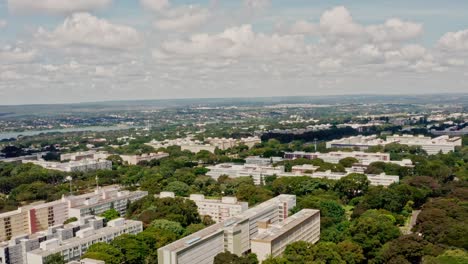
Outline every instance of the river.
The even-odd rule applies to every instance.
[[[34,130],[19,132],[0,132],[0,140],[4,139],[15,138],[16,138],[21,135],[24,136],[31,136],[38,135],[42,133],[52,133],[59,132],[57,133],[78,132],[89,131],[98,132],[109,131],[120,130],[124,130],[133,128],[137,128],[138,127],[126,126],[89,126],[91,127],[73,128],[56,129],[46,130]]]

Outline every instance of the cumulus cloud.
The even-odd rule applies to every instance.
[[[330,34],[342,36],[348,36],[359,35],[365,30],[362,26],[354,22],[350,12],[343,6],[339,6],[324,12],[320,19],[320,27],[325,30],[327,34]]]
[[[263,56],[261,55],[292,53],[297,53],[305,50],[304,40],[302,36],[284,35],[280,35],[276,34],[270,35],[254,32],[251,25],[242,25],[244,26],[228,28],[224,32],[217,34],[199,34],[193,35],[189,40],[178,40],[165,42],[162,46],[162,52],[166,54],[179,55],[186,55],[190,56],[197,55],[202,55],[220,57]]]
[[[170,4],[169,0],[140,0],[140,3],[146,8],[155,11],[161,11],[169,7],[170,5]]]
[[[39,28],[36,37],[39,41],[47,45],[55,47],[76,46],[89,46],[102,48],[119,49],[128,49],[139,45],[142,39],[141,35],[133,28],[128,26],[113,24],[104,19],[100,19],[88,13],[76,13],[66,19],[63,23],[50,32],[42,28]]]
[[[26,50],[20,47],[6,46],[2,48],[0,48],[0,63],[14,64],[17,63],[26,63],[31,62],[36,59],[37,55],[37,51],[32,49],[33,50]]]
[[[157,20],[154,24],[157,29],[168,31],[187,31],[194,28],[198,27],[206,22],[210,15],[209,11],[206,9],[194,6],[190,6],[185,8],[184,7],[176,9],[170,11],[165,14],[165,18]]]
[[[423,28],[421,24],[408,21],[403,21],[397,18],[387,20],[383,25],[372,25],[367,27],[366,29],[374,41],[382,42],[389,41],[400,41],[413,39],[421,35],[423,31]]]
[[[463,30],[455,32],[449,32],[443,35],[440,39],[438,43],[441,48],[452,51],[468,51],[468,29],[464,30]]]
[[[107,6],[112,3],[112,0],[7,0],[8,8],[14,12],[35,12],[54,13],[58,14],[69,13],[77,12],[90,11],[103,8]]]

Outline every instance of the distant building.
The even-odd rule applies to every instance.
[[[338,164],[341,159],[348,158],[354,158],[358,160],[357,164],[368,165],[374,162],[381,162],[397,164],[401,166],[412,167],[413,165],[412,160],[406,159],[399,161],[390,160],[390,153],[381,153],[379,152],[375,153],[355,151],[349,152],[343,151],[339,151],[324,153],[315,152],[315,153],[297,151],[295,152],[289,152],[285,153],[285,159],[289,159],[292,160],[300,158],[311,159],[321,159],[326,162],[331,163]]]
[[[263,158],[259,156],[250,156],[245,159],[246,164],[253,164],[263,166],[271,165],[275,163],[280,162],[284,159],[280,157],[277,157]]]
[[[376,185],[388,186],[393,183],[398,183],[399,181],[399,176],[395,175],[387,175],[384,173],[376,175],[370,174],[365,174],[370,182],[371,186],[372,185],[378,186]],[[311,175],[306,175],[315,178],[322,178],[334,180],[339,180],[344,177],[348,176],[352,172],[348,172],[344,173],[327,171],[323,172],[317,172],[319,171],[315,172]]]
[[[326,144],[326,148],[356,148],[360,150],[365,150],[372,146],[385,145],[385,140],[381,139],[380,139],[375,135],[371,136],[355,136],[329,141]]]
[[[109,221],[106,226],[102,217],[86,217],[66,225],[58,225],[50,228],[46,231],[40,232],[33,235],[27,235],[16,237],[7,242],[0,243],[0,264],[44,264],[47,257],[54,254],[59,254],[63,257],[65,261],[78,260],[86,251],[92,245],[99,242],[109,242],[118,236],[125,234],[136,234],[143,231],[143,226],[141,221],[126,220],[122,218]]]
[[[312,159],[321,159],[326,162],[331,163],[337,164],[341,160],[345,158],[353,158],[357,159],[360,163],[369,163],[377,161],[387,162],[390,161],[390,154],[386,153],[374,153],[360,152],[356,151],[350,152],[340,151],[324,153],[314,152],[316,153],[301,152],[298,151],[294,152],[289,152],[285,153],[285,159],[291,159],[291,160],[299,158]]]
[[[124,162],[126,162],[131,165],[136,165],[141,162],[144,161],[148,161],[161,159],[169,156],[169,153],[159,152],[158,153],[154,153],[138,155],[120,155],[120,156]]]
[[[212,166],[208,166],[209,172],[206,173],[206,175],[211,177],[216,180],[222,175],[226,175],[232,178],[242,177],[246,177],[251,176],[257,185],[262,184],[265,176],[269,176],[278,175],[284,173],[284,166],[279,166],[275,167],[271,166],[261,166],[253,164],[246,164],[242,165],[225,163]]]
[[[66,172],[87,172],[97,170],[108,170],[112,169],[112,162],[107,160],[100,160],[84,159],[84,160],[64,162],[65,163],[57,162],[52,162],[41,160],[23,160],[22,163],[31,163],[42,167],[46,169],[55,170]]]
[[[170,146],[177,146],[181,147],[181,150],[187,150],[194,153],[197,153],[203,150],[208,151],[214,153],[216,148],[223,150],[237,146],[243,144],[250,148],[256,144],[261,143],[261,139],[258,137],[250,137],[238,139],[228,138],[212,138],[210,137],[206,139],[206,143],[195,139],[191,136],[187,136],[189,137],[170,140],[158,141],[154,140],[146,144],[156,149],[162,148],[166,148]]]
[[[125,215],[128,204],[146,196],[148,192],[140,191],[131,192],[127,191],[120,191],[118,187],[114,186],[98,189],[94,192],[81,195],[64,197],[62,199],[46,203],[37,203],[22,207],[16,210],[0,214],[0,241],[8,240],[13,237],[21,235],[34,234],[40,231],[56,225],[62,224],[67,219],[73,217],[79,218],[88,215],[98,215],[112,208],[116,209],[121,215]]]
[[[375,136],[357,136],[334,140],[330,141],[326,143],[327,148],[356,148],[363,150],[373,146],[384,146],[388,144],[395,143],[411,146],[419,146],[429,154],[436,154],[440,152],[445,153],[452,151],[454,151],[455,147],[463,145],[460,137],[441,136],[434,138],[421,136],[405,135],[400,136],[400,135],[387,136],[386,140],[380,139]]]
[[[424,150],[430,155],[440,153],[438,152],[447,153],[451,151],[454,151],[456,146],[462,146],[462,141],[461,137],[454,137],[450,138],[449,136],[440,136],[435,138],[419,136],[405,135],[395,135],[387,137],[387,143],[396,143],[411,146],[420,146]]]
[[[223,197],[220,199],[206,199],[204,195],[200,194],[192,194],[189,199],[195,202],[198,208],[199,215],[207,215],[211,217],[214,221],[218,223],[224,221],[229,218],[236,216],[248,209],[248,202],[239,202],[236,197]]]
[[[76,161],[92,159],[94,160],[105,159],[110,155],[106,152],[99,152],[92,150],[88,151],[70,153],[65,153],[60,155],[60,160],[63,161]]]
[[[267,220],[258,222],[258,234],[251,239],[251,252],[256,254],[260,263],[269,257],[269,256],[276,257],[283,253],[287,245],[297,241],[303,241],[312,243],[316,243],[320,237],[320,210],[304,209],[289,217],[283,223],[272,224]]]
[[[286,223],[289,214],[289,210],[296,205],[296,197],[293,195],[280,195],[229,219],[223,222],[215,224],[184,238],[158,249],[158,264],[190,264],[194,263],[201,264],[212,264],[216,255],[222,252],[227,251],[240,256],[252,251],[251,242],[259,234],[261,227],[261,222],[265,221],[269,221],[272,225]],[[319,224],[316,228],[313,232],[319,232],[320,229]],[[305,234],[309,232],[309,230],[304,229]]]
[[[157,149],[164,148],[166,148],[172,146],[177,146],[181,147],[181,150],[185,150],[189,151],[193,153],[197,153],[203,150],[208,151],[212,153],[214,153],[216,147],[204,143],[198,140],[194,140],[193,137],[187,137],[185,138],[181,138],[177,139],[160,141],[153,140],[150,142],[145,144]]]
[[[257,144],[261,143],[261,139],[259,137],[255,136],[254,137],[250,137],[238,139],[230,138],[206,138],[209,143],[209,144],[222,150],[225,150],[242,144],[247,146],[247,147],[251,148]]]

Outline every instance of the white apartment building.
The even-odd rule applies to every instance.
[[[112,162],[107,160],[95,160],[85,159],[87,160],[71,161],[63,163],[57,162],[52,162],[41,160],[23,160],[22,163],[31,163],[42,167],[46,169],[55,170],[66,172],[86,172],[98,170],[108,170],[112,169]]]
[[[144,161],[148,161],[161,159],[169,156],[170,155],[168,153],[160,152],[157,153],[153,153],[137,155],[120,155],[120,156],[124,162],[126,162],[131,165],[136,165],[141,162]]]
[[[393,183],[398,183],[399,181],[399,176],[395,175],[387,175],[384,173],[376,175],[372,174],[365,174],[370,182],[370,184],[376,186],[380,185],[384,186],[388,186]],[[354,172],[339,173],[341,172],[333,172],[329,171],[321,172],[318,171],[306,176],[308,176],[314,178],[322,178],[334,180],[339,180],[344,177]]]
[[[278,175],[284,173],[284,166],[279,166],[275,167],[271,166],[261,166],[253,164],[245,164],[243,165],[226,163],[222,163],[214,166],[208,166],[207,169],[211,170],[205,174],[211,177],[216,180],[222,175],[226,175],[233,178],[242,177],[247,177],[251,176],[253,179],[255,184],[259,185],[262,184],[265,176],[269,176]]]
[[[392,143],[397,143],[405,145],[414,146],[419,146],[429,154],[431,155],[436,154],[440,152],[445,153],[452,151],[454,151],[456,146],[462,146],[462,141],[461,137],[450,137],[446,135],[441,136],[434,138],[421,136],[405,135],[395,135],[387,137],[387,144]]]
[[[358,135],[360,136],[355,136],[329,141],[326,144],[326,148],[356,148],[361,150],[365,150],[372,146],[385,145],[385,140],[380,139],[375,135],[370,136],[366,136]]]
[[[372,146],[376,146],[380,145],[384,146],[388,144],[395,143],[411,146],[419,146],[429,154],[436,154],[440,152],[447,153],[455,150],[455,147],[463,145],[461,137],[440,136],[435,138],[421,136],[405,135],[398,135],[388,136],[386,140],[380,139],[375,136],[358,136],[333,140],[326,143],[327,148],[357,148],[361,150],[365,150]]]
[[[216,147],[209,144],[206,144],[198,140],[194,140],[193,137],[189,136],[189,137],[170,140],[159,141],[153,140],[150,142],[145,144],[157,149],[164,148],[166,148],[172,146],[177,146],[181,147],[181,150],[185,150],[189,151],[193,153],[197,153],[203,150],[208,151],[212,153],[214,153]]]
[[[89,247],[94,244],[100,242],[109,242],[118,236],[125,234],[136,234],[143,231],[143,226],[142,222],[120,218],[109,221],[106,226],[102,217],[89,217],[89,216],[66,225],[58,225],[50,228],[46,231],[40,232],[36,234],[16,237],[7,242],[0,244],[0,264],[43,264],[48,256],[58,253],[63,256],[65,261],[79,260]]]
[[[210,138],[212,137],[207,138],[207,142],[211,145],[218,148],[222,150],[225,150],[240,145],[245,145],[250,148],[251,148],[257,144],[261,144],[261,140],[259,137],[255,136],[254,137],[250,137],[238,139],[230,138]]]
[[[354,158],[358,160],[358,164],[365,165],[367,166],[374,162],[380,162],[391,163],[407,167],[411,167],[414,165],[410,159],[404,159],[400,161],[394,160],[390,160],[390,154],[377,152],[378,153],[372,153],[356,151],[349,152],[343,151],[338,151],[326,153],[318,153],[320,152],[311,153],[299,151],[291,152],[285,153],[285,159],[288,159],[292,160],[300,158],[311,159],[321,159],[326,162],[331,163],[338,164],[341,159],[348,158]]]
[[[239,202],[236,197],[223,197],[220,199],[206,199],[204,195],[200,194],[192,194],[189,199],[195,202],[198,208],[199,215],[207,215],[211,217],[216,223],[222,222],[232,217],[236,216],[240,214],[248,209],[248,202]]]
[[[259,232],[251,241],[251,252],[256,254],[260,263],[269,257],[269,256],[276,257],[283,253],[287,245],[297,241],[304,241],[312,243],[316,243],[320,237],[320,210],[304,209],[289,217],[282,223],[272,224],[268,221],[260,221],[258,224]]]
[[[237,146],[243,144],[251,148],[256,144],[261,143],[261,139],[258,137],[250,137],[238,139],[228,138],[207,138],[205,143],[201,141],[193,139],[193,136],[187,136],[189,137],[170,140],[159,141],[153,140],[146,144],[153,147],[156,149],[162,148],[166,148],[170,146],[180,146],[182,150],[187,150],[194,153],[197,153],[204,150],[214,153],[216,148],[223,150]]]
[[[271,165],[275,163],[283,161],[283,158],[279,157],[275,157],[265,158],[258,156],[250,156],[245,159],[245,163],[250,165],[251,164],[263,166]]]
[[[105,159],[109,157],[109,154],[106,152],[98,152],[94,150],[90,150],[90,151],[77,152],[71,153],[65,153],[60,155],[60,160],[63,161],[76,161],[92,159],[94,160]]]
[[[240,256],[251,250],[251,241],[259,232],[259,221],[269,220],[271,224],[283,223],[288,217],[288,211],[296,205],[296,197],[293,195],[280,195],[242,213],[223,222],[213,225],[191,235],[174,242],[164,247],[158,249],[158,263],[163,264],[190,264],[194,263],[201,264],[212,264],[215,256],[220,253],[225,251],[229,251]]]
[[[390,161],[390,153],[372,153],[360,152],[356,151],[350,152],[339,151],[326,153],[320,153],[318,152],[312,153],[297,151],[295,152],[291,152],[285,153],[285,158],[288,159],[306,158],[307,159],[321,159],[325,162],[337,164],[341,160],[345,158],[353,158],[357,159],[361,163],[370,163],[378,161],[386,162]]]
[[[0,241],[4,241],[16,236],[23,235],[34,234],[53,226],[61,224],[69,218],[74,217],[79,218],[88,215],[98,215],[109,209],[114,208],[122,215],[126,214],[126,209],[129,202],[133,202],[146,196],[149,193],[142,191],[137,191],[133,192],[125,191],[120,191],[120,188],[116,186],[108,186],[110,187],[101,188],[91,193],[81,195],[62,197],[62,199],[46,203],[37,203],[18,208],[17,210],[0,214]]]

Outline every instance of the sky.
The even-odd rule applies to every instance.
[[[346,0],[63,0],[0,0],[0,105],[86,102],[93,101],[181,98],[292,96],[364,94],[420,94],[468,92],[468,1],[464,0]]]

